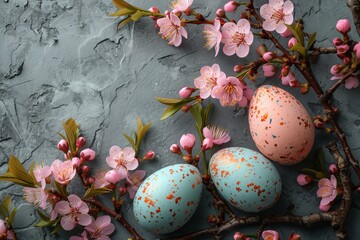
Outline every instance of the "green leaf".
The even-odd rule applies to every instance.
[[[26,170],[21,163],[16,157],[12,156],[10,156],[8,164],[8,168],[6,173],[0,176],[0,181],[7,181],[11,182],[27,187],[36,187],[34,180],[32,177]]]
[[[211,103],[207,105],[204,110],[203,119],[203,125],[204,127],[208,125],[208,120],[210,112],[212,108],[212,104]]]
[[[10,220],[8,220],[10,224],[12,224],[17,211],[17,210],[16,206],[12,211],[8,219]]]
[[[130,15],[136,12],[134,11],[136,10],[124,8],[122,8],[120,9],[114,13],[109,15],[112,16],[121,16]]]
[[[304,35],[302,30],[302,26],[298,21],[295,26],[295,30],[297,33],[299,37],[299,41],[302,47],[303,45],[304,47]]]
[[[166,109],[165,110],[163,113],[162,118],[161,116],[160,120],[163,120],[173,115],[177,112],[185,105],[187,104],[185,103],[177,103],[179,104],[175,104],[170,106]]]
[[[56,228],[49,234],[54,234],[61,230],[62,229],[61,225],[57,225]]]
[[[325,155],[323,149],[324,148],[319,148],[318,153],[317,151],[316,165],[320,168],[318,169],[325,173],[328,171],[326,167],[325,160]]]
[[[294,26],[290,25],[286,25],[287,27],[292,33],[296,39],[298,43],[301,43],[301,39],[297,31]]]
[[[118,23],[117,28],[120,28],[133,20],[130,18],[132,17],[128,16],[127,17],[123,19]]]
[[[203,109],[200,103],[195,104],[190,110],[195,120],[195,122],[196,128],[198,132],[202,142],[203,139],[203,135],[202,130],[204,126],[203,125],[203,120],[202,113]]]
[[[53,225],[51,224],[53,223],[49,221],[45,221],[41,219],[33,226],[38,227],[45,227]]]
[[[96,188],[95,189],[94,184],[92,184],[91,187],[86,190],[85,194],[82,199],[90,198],[97,195],[101,195],[104,194],[109,193],[113,190],[106,188]]]
[[[314,32],[310,37],[308,40],[307,49],[310,49],[315,42],[316,40],[316,32]]]
[[[135,12],[131,17],[132,21],[136,21],[140,19],[142,17],[146,15],[144,12],[138,10],[138,11]]]
[[[58,193],[64,197],[67,197],[68,195],[66,188],[66,185],[63,185],[59,183],[54,180],[54,184],[56,189]]]
[[[10,214],[11,208],[11,197],[8,195],[6,195],[3,200],[1,204],[5,210],[8,216]]]
[[[41,219],[45,221],[49,221],[49,219],[45,214],[38,210],[37,211],[37,212],[40,218]]]
[[[139,9],[138,8],[122,0],[112,0],[113,4],[117,7],[120,8],[125,8],[135,10]]]
[[[123,134],[123,135],[128,141],[134,150],[135,150],[136,146],[136,145],[133,139],[128,135],[124,133]]]
[[[138,150],[140,146],[143,139],[145,135],[149,130],[152,124],[153,123],[149,123],[144,126],[139,130],[138,129],[137,137],[136,146]]]
[[[289,50],[296,51],[301,55],[304,57],[308,56],[307,55],[307,51],[304,47],[297,43],[298,44],[296,44]]]
[[[70,118],[63,124],[63,126],[66,136],[66,138],[70,148],[71,152],[75,152],[76,150],[76,140],[80,134],[78,127],[74,119]]]
[[[157,97],[156,100],[163,104],[168,105],[173,105],[186,102],[187,103],[188,103],[196,99],[198,97],[194,96],[196,97],[184,98],[165,98]]]
[[[311,175],[317,179],[325,178],[327,177],[326,174],[325,174],[321,171],[317,171],[313,169],[308,168],[304,168],[300,171],[306,174]]]

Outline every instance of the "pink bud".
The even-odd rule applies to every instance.
[[[213,146],[213,141],[211,139],[207,138],[206,138],[203,140],[202,149],[204,151],[211,149]]]
[[[189,98],[191,95],[196,89],[188,87],[186,87],[182,88],[179,92],[179,96],[183,98]]]
[[[324,122],[318,119],[315,119],[314,122],[315,128],[319,129],[323,129],[325,125]]]
[[[81,150],[80,157],[82,160],[83,161],[89,161],[94,160],[96,154],[95,151],[91,150],[93,149],[88,148],[86,150],[85,148],[82,152]]]
[[[222,18],[226,16],[225,13],[224,9],[219,8],[216,12],[216,16]]]
[[[78,139],[77,137],[76,144],[76,148],[79,149],[83,147],[85,145],[86,141],[84,137],[79,137]]]
[[[262,238],[265,239],[279,240],[280,238],[279,233],[277,231],[271,230],[266,230],[262,232]]]
[[[143,158],[145,160],[153,160],[154,159],[156,155],[154,151],[151,150],[147,152]]]
[[[172,144],[170,148],[170,151],[173,153],[177,154],[181,154],[181,150],[179,146],[176,144]]]
[[[113,169],[113,170],[108,171],[105,175],[105,180],[110,183],[115,184],[121,180],[121,176],[118,170]]]
[[[291,49],[297,42],[296,38],[294,37],[292,37],[288,42],[288,48]]]
[[[343,40],[337,37],[333,39],[332,43],[336,46],[342,45],[343,44]]]
[[[349,45],[345,44],[341,45],[340,45],[336,47],[337,49],[337,53],[338,55],[342,55],[346,53],[350,48]]]
[[[90,185],[94,183],[95,181],[94,177],[89,177],[88,180],[88,182]]]
[[[153,13],[160,13],[160,11],[157,7],[153,6],[148,9],[148,10]]]
[[[292,36],[293,36],[293,35],[290,29],[288,28],[287,27],[286,31],[280,34],[282,36],[280,37],[286,38]]]
[[[351,29],[351,26],[349,20],[345,19],[342,19],[337,22],[336,27],[337,31],[338,31],[343,34],[344,34],[348,33]]]
[[[77,157],[73,157],[75,158],[71,158],[73,159],[71,160],[74,167],[79,167],[81,163],[81,160]]]
[[[181,140],[180,138],[180,143],[181,147],[185,149],[190,155],[192,151],[193,146],[194,148],[195,143],[196,139],[195,141],[195,136],[192,134],[189,133],[187,134],[182,135]]]
[[[339,170],[336,164],[330,164],[329,168],[329,172],[333,174],[338,174],[339,172]]]
[[[340,65],[338,64],[336,64],[332,66],[330,70],[330,72],[333,76],[334,75],[338,74],[341,70]]]
[[[305,174],[302,174],[298,175],[297,179],[297,183],[302,186],[304,186],[312,182],[313,182],[314,178],[313,180],[313,177]]]
[[[69,149],[69,146],[66,140],[62,139],[63,140],[60,140],[57,146],[57,148],[61,151],[65,153],[67,153]]]
[[[235,12],[235,11],[239,5],[240,4],[234,1],[230,1],[224,5],[224,8],[225,12]]]
[[[236,232],[233,237],[234,239],[235,240],[245,240],[247,236],[245,234],[238,232]]]
[[[329,210],[331,206],[330,202],[329,204],[325,205],[320,204],[319,209],[324,212],[330,211]]]
[[[244,65],[235,65],[233,70],[234,70],[235,73],[239,73],[246,68],[245,67]]]
[[[288,75],[290,71],[290,67],[288,66],[284,66],[281,70],[281,76],[284,77],[288,76]]]
[[[356,44],[353,49],[355,54],[355,57],[357,61],[360,61],[360,42]]]
[[[267,52],[262,55],[264,56],[262,56],[265,61],[269,62],[275,57],[277,56],[272,52]]]
[[[119,190],[118,188],[120,195],[124,196],[122,195],[125,195],[127,192],[127,188],[122,186],[123,187],[119,187]]]
[[[264,76],[267,77],[273,77],[275,75],[276,71],[276,67],[274,65],[270,64],[264,64],[262,67]]]
[[[344,64],[349,64],[351,61],[349,57],[345,57],[342,59]]]
[[[292,232],[289,237],[288,240],[301,240],[301,236],[299,234]]]
[[[182,14],[182,12],[176,8],[174,9],[170,12],[176,15],[176,16],[180,18]]]

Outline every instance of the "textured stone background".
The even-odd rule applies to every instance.
[[[8,155],[14,154],[27,166],[34,160],[49,163],[62,155],[55,148],[59,138],[56,132],[61,130],[61,124],[69,117],[75,118],[81,126],[82,131],[88,140],[88,146],[97,150],[97,167],[105,167],[105,158],[111,145],[127,146],[121,134],[135,127],[135,120],[138,115],[146,122],[153,121],[153,127],[144,143],[144,149],[154,149],[157,153],[157,160],[141,165],[150,173],[169,164],[182,162],[167,151],[170,144],[177,142],[183,133],[195,131],[189,114],[180,114],[165,121],[158,120],[164,108],[153,99],[157,96],[175,97],[182,86],[192,84],[202,66],[218,63],[228,75],[232,75],[232,66],[236,63],[245,61],[235,57],[229,58],[221,54],[216,58],[212,57],[215,52],[204,50],[200,27],[189,26],[189,39],[179,48],[170,47],[158,35],[151,20],[145,19],[116,30],[117,19],[107,17],[115,8],[109,0],[1,0],[0,5],[0,125],[0,172],[6,171]],[[318,45],[330,46],[332,38],[337,36],[334,26],[338,18],[351,17],[344,0],[322,1],[299,0],[294,2],[296,6],[296,17],[304,17],[307,32],[318,31]],[[318,211],[319,199],[315,196],[317,186],[302,188],[296,184],[297,167],[278,167],[284,182],[283,194],[279,202],[270,212],[286,212],[285,206],[293,203],[295,214],[306,214]],[[2,182],[0,186],[0,199],[8,192],[19,207],[15,227],[20,239],[67,239],[67,235],[50,235],[49,231],[32,227],[36,220],[34,208],[23,202],[21,195],[21,188]],[[355,99],[360,90],[347,91],[341,88],[336,94],[336,105],[342,108],[341,121],[355,155],[359,159],[360,103]],[[229,145],[242,146],[256,149],[249,133],[246,112],[222,108],[216,103],[212,121],[231,129],[232,141]],[[209,195],[205,193],[200,206],[192,220],[174,235],[207,227],[207,215],[214,210]],[[292,226],[275,226],[285,238],[291,231],[299,232],[307,239],[335,239],[329,227],[317,227],[310,230],[305,230]],[[333,56],[321,57],[315,71],[323,86],[329,86],[329,67],[338,60]],[[227,1],[213,1],[197,0],[194,4],[195,9],[204,14],[213,16],[216,9]],[[348,222],[351,239],[359,239],[360,231],[358,227],[360,214],[356,201]],[[312,115],[321,113],[321,108],[312,92],[300,100]],[[159,238],[136,226],[130,205],[124,207],[124,215],[147,240]],[[156,3],[163,10],[170,5],[168,1],[154,1],[136,0],[131,3],[147,8]],[[118,224],[114,239],[126,239],[130,235]],[[317,132],[316,147],[325,146],[326,135]],[[259,78],[260,82],[278,84],[280,80]],[[255,226],[238,230],[250,233],[256,232]],[[286,89],[298,96],[297,92]],[[225,239],[230,239],[232,232]]]

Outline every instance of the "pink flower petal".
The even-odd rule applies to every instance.
[[[112,234],[115,230],[115,226],[111,223],[108,225],[103,227],[101,231],[102,234],[104,235],[108,235]]]
[[[133,160],[135,156],[135,152],[133,148],[129,147],[127,147],[123,149],[124,157],[127,161],[131,161]]]
[[[288,0],[288,1],[285,2],[283,6],[283,11],[285,15],[287,15],[292,14],[294,10],[294,6],[292,2]]]
[[[271,19],[267,19],[269,20],[265,20],[263,23],[263,26],[264,30],[269,31],[274,31],[276,28],[276,20]]]
[[[111,157],[116,157],[121,153],[122,149],[118,146],[112,146],[109,151]]]
[[[243,58],[247,56],[249,52],[250,47],[248,45],[242,44],[237,48],[236,53],[238,57]]]
[[[292,24],[294,19],[293,14],[288,15],[284,16],[284,23],[288,25],[291,25]]]
[[[134,199],[135,193],[136,195],[137,190],[136,190],[131,187],[130,187],[128,188],[127,188],[129,195],[129,197],[130,199]]]
[[[206,99],[211,95],[212,91],[212,89],[210,88],[203,88],[205,89],[201,89],[200,92],[200,96],[202,99]]]
[[[237,25],[239,29],[237,30],[241,33],[242,33],[246,34],[250,32],[250,27],[251,29],[249,21],[245,19],[240,19],[237,24]]]
[[[236,45],[232,44],[233,45],[227,44],[225,44],[224,48],[223,46],[223,51],[225,55],[230,56],[234,55],[236,51],[237,48]]]
[[[269,5],[276,9],[279,9],[283,7],[284,1],[282,0],[269,0]]]
[[[116,168],[117,167],[117,163],[114,158],[109,156],[109,157],[106,158],[106,161],[108,165],[112,168]]]
[[[124,179],[127,175],[127,170],[123,167],[121,167],[123,166],[119,167],[118,172],[119,170],[120,179]]]
[[[355,77],[349,77],[345,82],[345,88],[350,89],[359,87],[359,82],[357,78]]]
[[[203,77],[201,76],[194,79],[194,86],[199,89],[203,88],[206,85]]]
[[[127,170],[135,170],[138,166],[139,165],[138,160],[134,158],[132,161],[126,163],[126,166]]]
[[[72,230],[75,226],[76,225],[71,216],[72,215],[66,215],[61,218],[61,226],[62,226],[64,230],[68,231]]]
[[[56,202],[55,208],[54,208],[56,212],[60,214],[61,215],[65,215],[70,213],[71,212],[71,208],[68,201],[61,201],[57,203]]]
[[[335,189],[337,186],[337,180],[335,176],[333,175],[331,175],[330,179],[333,186]]]
[[[209,128],[208,127],[204,127],[203,129],[203,133],[204,137],[209,139],[213,139],[212,133],[211,132]]]
[[[91,216],[87,214],[79,214],[78,217],[78,224],[83,226],[87,226],[91,224],[92,220]]]
[[[276,27],[276,32],[280,34],[286,31],[287,28],[285,24],[278,24]]]
[[[137,170],[131,175],[138,175],[136,176],[140,179],[143,179],[146,175],[146,171],[144,170]]]
[[[181,45],[182,39],[182,38],[180,34],[174,34],[173,38],[169,43],[173,44],[176,48],[177,47]]]
[[[188,34],[184,27],[180,27],[180,30],[179,31],[182,36],[187,39],[188,38]]]
[[[171,13],[170,15],[170,19],[172,23],[178,26],[182,25],[181,24],[180,20],[176,15]]]
[[[248,101],[244,96],[238,103],[239,106],[242,107],[246,107],[248,103]]]
[[[260,15],[265,19],[270,19],[272,16],[273,12],[273,8],[268,4],[263,4],[265,5],[261,6],[260,11]]]
[[[71,194],[73,195],[68,196],[68,200],[70,204],[70,207],[73,208],[77,208],[77,209],[81,207],[83,202],[77,195]]]
[[[252,32],[250,32],[245,36],[245,40],[247,45],[251,45],[253,42],[254,36]]]

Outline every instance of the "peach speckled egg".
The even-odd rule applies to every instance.
[[[312,148],[315,136],[314,129],[311,118],[302,104],[296,98],[286,91],[278,87],[269,85],[265,85],[257,89],[250,103],[249,110],[249,126],[252,137],[259,150],[267,157],[272,160],[284,165],[288,165],[295,164],[301,161],[308,155]]]

